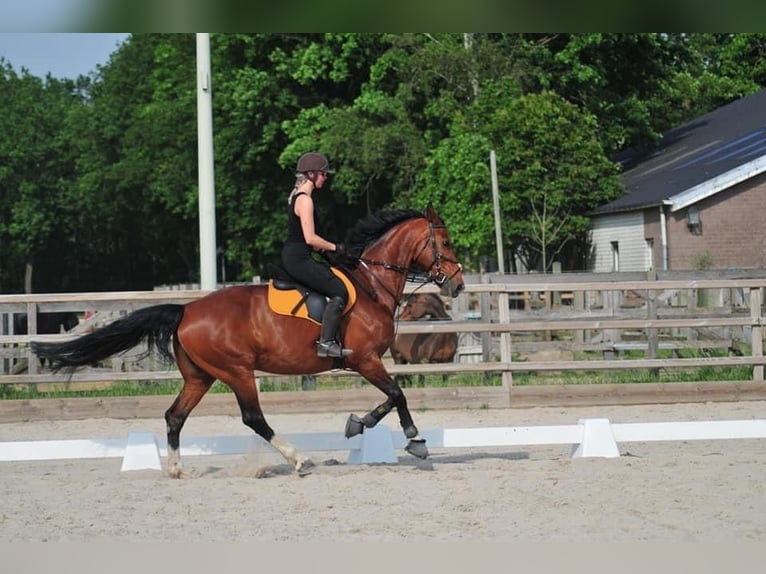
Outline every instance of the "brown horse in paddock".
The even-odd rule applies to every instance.
[[[91,333],[67,342],[34,342],[31,347],[38,356],[53,361],[54,369],[69,371],[107,359],[146,341],[148,352],[155,348],[165,357],[175,361],[185,382],[178,396],[166,412],[169,477],[179,477],[182,473],[179,451],[180,432],[188,416],[217,378],[233,389],[245,424],[278,450],[302,475],[314,464],[270,428],[262,411],[254,378],[254,369],[277,374],[312,374],[339,367],[357,372],[384,393],[387,399],[361,418],[351,413],[345,427],[347,438],[374,426],[395,407],[407,442],[406,451],[425,459],[429,453],[410,414],[403,391],[387,372],[381,359],[394,337],[394,316],[408,277],[417,274],[438,285],[445,295],[456,297],[464,288],[463,275],[444,224],[430,204],[424,212],[406,210],[377,212],[358,221],[345,237],[350,257],[344,262],[336,261],[356,287],[356,302],[342,320],[343,345],[354,352],[344,359],[320,358],[315,352],[321,326],[307,319],[276,313],[269,308],[269,285],[234,286],[218,290],[185,305],[166,304],[140,309]]]
[[[396,364],[440,363],[448,363],[453,361],[457,350],[458,342],[458,333],[420,333],[418,334],[397,334],[391,346],[391,354]],[[399,316],[399,321],[414,321],[426,318],[432,320],[452,320],[439,295],[432,293],[415,293],[408,297]],[[411,375],[400,375],[395,377],[402,387],[411,386]],[[425,379],[424,374],[418,374],[418,381],[421,387]],[[445,374],[442,379],[447,379]]]
[[[36,316],[36,330],[37,334],[56,334],[68,331],[76,327],[79,323],[78,315],[73,312],[38,312]],[[14,334],[28,334],[28,315],[24,312],[13,316]]]

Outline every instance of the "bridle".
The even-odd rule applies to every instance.
[[[462,270],[462,266],[457,260],[446,257],[439,251],[435,234],[435,229],[446,229],[446,226],[442,224],[435,224],[429,221],[429,236],[422,249],[414,259],[417,260],[430,244],[433,251],[433,260],[430,266],[424,270],[429,279],[424,282],[432,282],[440,287],[452,279],[458,273]],[[448,276],[442,271],[441,266],[442,261],[453,263],[458,267],[452,275]]]

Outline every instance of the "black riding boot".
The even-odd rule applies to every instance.
[[[345,349],[336,341],[336,337],[344,305],[344,300],[340,297],[333,297],[328,302],[323,315],[321,330],[320,339],[317,345],[317,355],[320,357],[336,357],[340,358],[350,355],[353,351],[349,349]]]

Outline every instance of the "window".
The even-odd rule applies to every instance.
[[[611,241],[612,255],[612,272],[616,272],[619,271],[619,242],[615,241]]]

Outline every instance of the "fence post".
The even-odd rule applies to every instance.
[[[512,350],[511,333],[503,331],[500,335],[500,360],[504,363],[510,363],[512,360]],[[498,293],[499,321],[502,324],[508,324],[510,321],[509,298],[509,293],[504,290]],[[504,370],[501,375],[502,379],[502,385],[510,394],[513,382],[513,376],[512,371]]]
[[[562,304],[562,294],[560,290],[556,290],[551,293],[551,303],[552,307],[556,308],[560,308]],[[552,273],[555,275],[560,275],[562,272],[562,267],[561,262],[557,261],[552,264]]]
[[[647,328],[647,357],[651,359],[658,359],[659,349],[659,330],[653,327]],[[650,288],[647,292],[647,318],[650,320],[656,320],[658,316],[656,300],[656,290]],[[647,281],[657,281],[657,275],[656,270],[651,270],[647,272]],[[659,369],[652,369],[653,376],[659,378]]]
[[[762,315],[762,296],[760,287],[749,288],[750,294],[750,304],[752,324],[751,331],[751,341],[752,357],[763,356],[763,338]],[[764,365],[755,365],[753,368],[753,380],[759,382],[764,381]]]
[[[29,302],[27,305],[27,333],[31,338],[38,334],[37,317],[38,307],[36,303]],[[30,375],[38,374],[38,362],[36,356],[32,350],[31,345],[28,345],[27,350],[27,373]],[[37,385],[29,385],[33,387]]]
[[[618,313],[619,304],[618,301],[618,290],[614,288],[609,288],[611,289],[602,292],[603,307],[606,315],[610,317],[615,317]],[[612,343],[619,342],[622,337],[622,331],[618,329],[602,329],[602,343]]]
[[[489,293],[483,291],[480,295],[480,308],[481,320],[488,323],[492,322],[491,312],[489,298]],[[492,344],[490,332],[481,332],[482,354],[482,362],[489,362],[491,357],[491,350]],[[483,264],[482,266],[480,280],[481,284],[489,283],[489,278],[485,271]]]
[[[0,335],[12,335],[17,334],[14,325],[14,314],[12,311],[7,313],[0,313]],[[19,363],[18,359],[11,356],[4,357],[1,364],[2,368],[1,374],[14,374]],[[13,345],[14,349],[18,347],[18,345]]]

